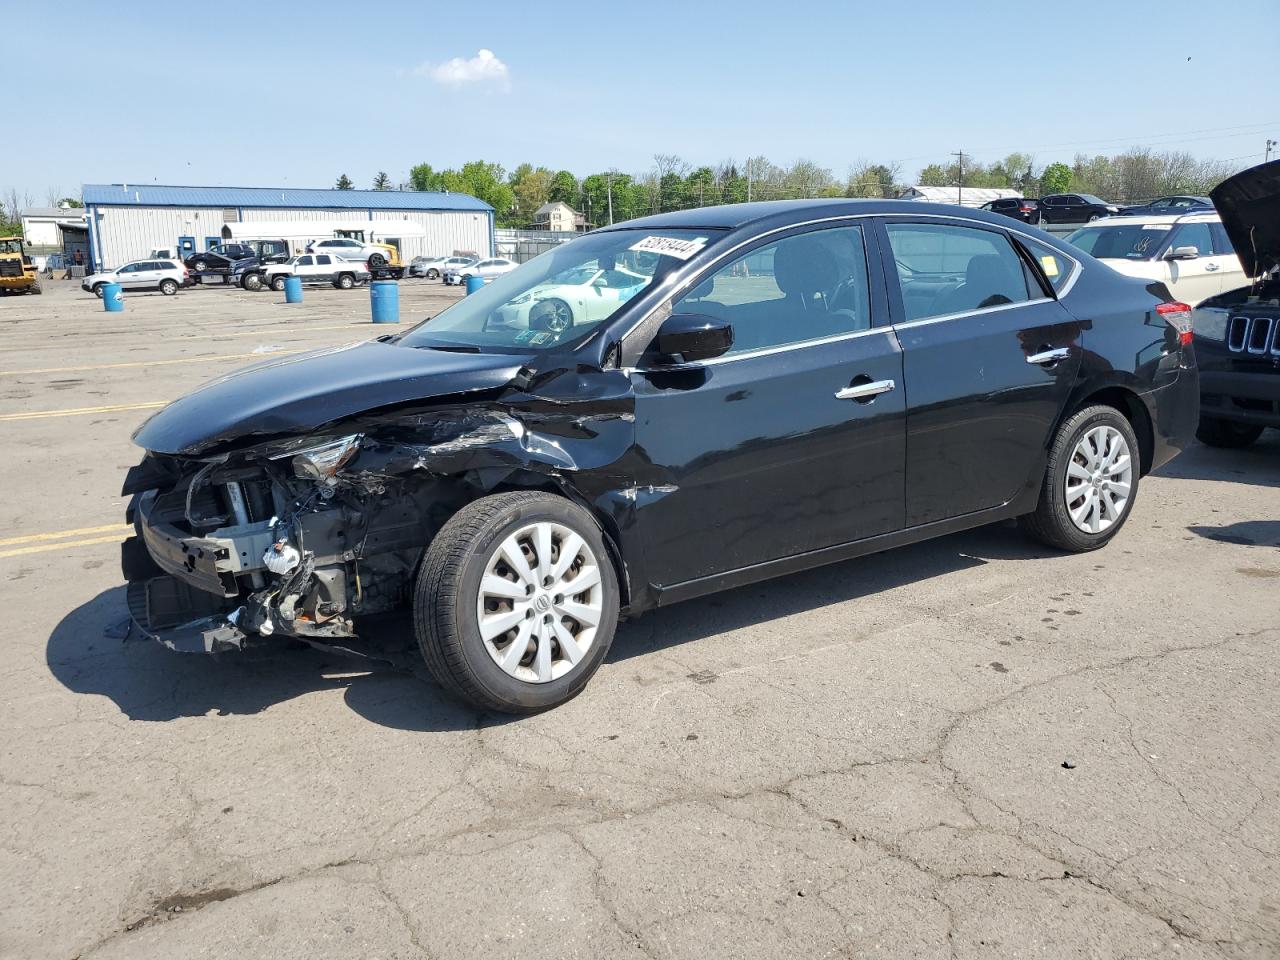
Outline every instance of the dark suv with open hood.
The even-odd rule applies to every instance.
[[[1197,437],[1212,446],[1239,447],[1253,443],[1266,427],[1280,428],[1280,160],[1244,170],[1220,184],[1210,194],[1245,273],[1254,281],[1201,302],[1195,309],[1193,321],[1196,348],[1202,372],[1201,417]]]
[[[547,708],[576,695],[605,657],[621,615],[1015,516],[1040,541],[1074,552],[1102,547],[1122,529],[1144,476],[1190,442],[1199,396],[1188,309],[1160,285],[1123,276],[1047,234],[992,213],[915,202],[830,200],[709,207],[647,218],[593,232],[541,255],[410,330],[377,340],[268,362],[210,383],[155,414],[133,437],[148,452],[123,485],[138,534],[123,546],[130,608],[142,631],[181,651],[230,651],[287,637],[346,651],[368,651],[359,635],[368,615],[408,607],[425,662],[446,689],[480,706],[521,713]]]

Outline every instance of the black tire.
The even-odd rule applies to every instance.
[[[102,299],[104,296],[104,288],[105,284],[97,284],[93,286],[92,291],[97,298]]]
[[[270,285],[272,289],[277,292],[281,292],[285,289],[286,277],[283,275],[276,275],[272,280]]]
[[[1088,217],[1088,222],[1093,222],[1102,218],[1102,214],[1093,214]]]
[[[29,289],[29,292],[34,295],[42,295],[43,291],[41,284],[37,282],[32,285]]]
[[[386,258],[382,254],[374,253],[368,258],[369,267],[378,268],[385,266],[387,262]]]
[[[1104,405],[1095,405],[1081,409],[1066,419],[1059,427],[1051,447],[1036,511],[1018,519],[1025,532],[1046,545],[1070,552],[1085,552],[1102,547],[1119,532],[1131,513],[1138,494],[1141,469],[1139,444],[1129,420],[1117,409]],[[1129,449],[1133,465],[1129,496],[1120,517],[1106,529],[1096,533],[1083,532],[1072,521],[1065,502],[1067,471],[1077,444],[1085,431],[1102,424],[1111,426],[1121,433]]]
[[[166,296],[172,296],[176,294],[178,290],[178,285],[173,279],[165,279],[160,282],[159,287],[159,291]]]
[[[432,268],[428,268],[425,273],[425,278],[431,280],[440,279],[440,271],[434,267]]]
[[[350,273],[342,273],[336,280],[334,286],[340,289],[347,290],[352,289],[355,285],[355,279]]]
[[[207,262],[203,259],[196,259],[193,264],[193,269],[197,272],[204,272],[207,268]]]
[[[1241,448],[1249,446],[1259,438],[1264,428],[1259,425],[1248,424],[1212,417],[1201,416],[1196,433],[1196,438],[1206,445],[1221,448]]]
[[[580,693],[607,654],[616,629],[619,593],[616,576],[597,523],[586,511],[565,498],[541,492],[514,492],[485,497],[464,507],[445,524],[427,550],[415,585],[414,610],[415,633],[429,670],[440,685],[452,695],[480,708],[515,714],[535,713],[565,703]],[[585,540],[597,559],[603,591],[603,610],[595,638],[583,661],[562,677],[542,683],[524,682],[506,673],[494,661],[483,643],[474,612],[480,582],[491,550],[519,526],[545,519],[571,528]]]
[[[243,289],[250,291],[257,291],[262,289],[263,285],[261,274],[253,273],[246,273],[241,280],[241,285]]]

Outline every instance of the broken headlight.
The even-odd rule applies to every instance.
[[[300,478],[321,481],[332,478],[351,458],[359,448],[361,435],[354,434],[348,436],[289,451],[271,459],[281,459],[289,455],[295,475]]]

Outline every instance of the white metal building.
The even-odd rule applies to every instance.
[[[1021,198],[1022,194],[1018,190],[1009,188],[990,188],[916,185],[907,188],[897,199],[915,200],[932,202],[957,204],[968,207],[978,207],[992,200],[1008,198]]]
[[[28,245],[48,247],[61,246],[59,224],[84,225],[85,213],[83,209],[67,207],[36,207],[22,210],[20,215],[25,239]]]
[[[356,191],[278,188],[245,188],[110,184],[86,184],[82,194],[87,213],[91,265],[98,270],[115,268],[130,261],[146,257],[153,249],[175,248],[195,254],[232,237],[254,232],[253,224],[261,222],[267,229],[279,229],[284,222],[298,223],[300,229],[317,231],[319,235],[305,239],[322,239],[369,224],[369,232],[380,242],[395,242],[406,262],[416,255],[448,255],[458,250],[494,256],[494,210],[487,204],[467,194],[436,192]],[[289,238],[297,246],[302,238]]]

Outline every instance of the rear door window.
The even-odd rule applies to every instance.
[[[332,265],[332,258],[328,255],[320,255],[315,258],[317,265]]]
[[[942,224],[897,222],[886,224],[902,296],[904,319],[908,322],[1024,302],[1031,299],[1023,262],[1007,237],[1002,232]]]
[[[1200,256],[1207,256],[1213,253],[1213,244],[1208,223],[1186,223],[1178,227],[1171,242],[1171,247],[1195,246]]]

